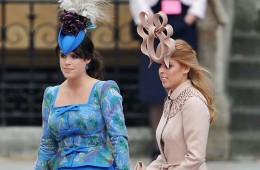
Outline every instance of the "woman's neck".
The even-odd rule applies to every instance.
[[[83,86],[92,79],[93,79],[93,78],[87,75],[80,77],[76,79],[68,79],[65,81],[68,87],[71,88],[76,89]]]

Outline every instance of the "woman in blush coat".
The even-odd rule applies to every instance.
[[[136,26],[140,24],[139,13],[142,11],[149,11],[153,13],[156,13],[160,11],[164,11],[167,15],[169,24],[173,26],[174,32],[172,38],[177,39],[182,39],[189,43],[196,51],[197,45],[197,27],[196,25],[200,19],[201,20],[205,18],[205,13],[207,4],[207,0],[129,0],[129,5],[131,14],[133,19],[131,23],[131,33],[132,37],[139,40],[138,36],[136,32]],[[149,62],[146,57],[142,54],[140,54],[139,71],[140,69],[139,84],[139,98],[141,102],[147,105],[149,116],[149,122],[150,124],[153,142],[152,157],[153,159],[158,153],[158,149],[154,134],[155,134],[156,128],[159,122],[160,116],[163,109],[163,105],[164,99],[167,94],[161,84],[158,76],[157,75],[158,65],[152,65],[149,69],[145,69]],[[157,44],[159,42],[155,40]]]
[[[211,82],[206,75],[207,70],[202,67],[197,60],[196,53],[190,45],[185,41],[180,39],[174,40],[170,38],[173,33],[173,28],[167,22],[167,15],[162,11],[154,15],[148,12],[140,12],[141,25],[138,25],[137,32],[143,39],[141,46],[141,51],[150,58],[150,65],[154,62],[159,64],[158,74],[163,87],[167,90],[168,94],[164,103],[164,109],[156,131],[156,138],[160,153],[152,163],[145,168],[148,170],[208,170],[205,161],[208,135],[210,124],[214,119],[216,110],[214,103],[214,97]],[[158,38],[160,42],[155,51],[154,44],[154,38]],[[137,170],[142,169],[139,162],[136,167]]]
[[[170,59],[168,69],[164,62],[160,64],[159,75],[164,88],[169,89],[168,96],[165,102],[162,116],[156,131],[156,138],[160,151],[160,155],[147,168],[147,170],[158,170],[162,169],[177,170],[208,170],[205,161],[208,134],[211,121],[213,121],[215,113],[215,107],[213,101],[213,95],[211,91],[208,87],[209,83],[207,77],[203,74],[206,70],[200,66],[197,60],[195,51],[184,40],[175,40],[176,48]]]

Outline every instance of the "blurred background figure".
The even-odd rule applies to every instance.
[[[164,11],[168,16],[168,23],[173,26],[174,32],[172,38],[177,39],[182,39],[189,43],[193,48],[193,49],[197,50],[197,33],[196,24],[199,19],[203,19],[205,16],[205,12],[207,1],[205,0],[195,0],[197,1],[189,0],[129,0],[129,5],[131,14],[133,18],[131,22],[131,34],[133,38],[141,40],[137,34],[136,27],[140,22],[139,17],[139,13],[142,11],[149,11],[155,13],[160,11]],[[164,99],[166,96],[166,91],[162,86],[158,74],[158,65],[154,64],[148,70],[149,60],[144,55],[140,53],[140,62],[139,66],[140,74],[139,83],[140,89],[140,98],[141,102],[146,103],[148,108],[150,123],[151,131],[153,138],[153,150],[151,154],[152,158],[158,155],[158,149],[157,144],[155,140],[155,131],[161,116]],[[156,41],[155,44],[159,44]]]

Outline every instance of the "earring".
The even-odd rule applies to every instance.
[[[87,64],[85,68],[87,71],[89,69],[89,65]]]

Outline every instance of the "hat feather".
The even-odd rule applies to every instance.
[[[88,18],[94,23],[97,21],[95,20],[100,20],[105,22],[109,21],[108,8],[109,5],[110,7],[110,0],[58,0],[58,3],[60,3],[60,8],[70,12],[75,13],[84,17]]]

